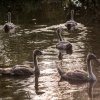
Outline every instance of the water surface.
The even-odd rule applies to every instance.
[[[0,63],[1,67],[11,67],[16,64],[21,64],[26,61],[32,61],[32,54],[33,50],[38,48],[46,52],[48,52],[49,53],[45,55],[40,57],[39,58],[40,77],[38,78],[38,82],[35,83],[35,78],[33,74],[32,76],[27,78],[23,77],[18,78],[10,77],[0,77],[0,99],[3,100],[90,100],[99,100],[100,96],[100,87],[99,83],[100,79],[99,73],[100,75],[100,67],[97,67],[97,64],[93,63],[93,70],[98,80],[94,85],[92,85],[88,83],[80,85],[74,85],[64,81],[59,83],[60,77],[58,73],[56,68],[57,64],[56,63],[58,60],[58,51],[56,48],[56,43],[58,42],[58,38],[55,31],[56,31],[57,27],[61,26],[65,29],[64,30],[63,36],[65,40],[71,42],[73,46],[73,51],[72,55],[64,55],[63,60],[62,70],[66,71],[71,70],[79,69],[84,70],[86,70],[86,56],[88,52],[92,52],[96,54],[99,59],[100,55],[99,53],[100,49],[100,45],[99,47],[100,41],[100,33],[99,35],[100,29],[94,25],[86,26],[81,20],[77,18],[78,22],[79,20],[78,26],[78,30],[74,32],[68,32],[63,24],[68,20],[64,18],[66,18],[65,13],[61,5],[59,3],[59,11],[57,6],[53,5],[43,6],[42,11],[43,12],[39,12],[40,10],[41,9],[37,9],[37,11],[32,11],[33,15],[28,16],[26,11],[24,14],[23,18],[20,14],[17,13],[16,16],[19,17],[14,19],[12,16],[12,20],[18,27],[15,33],[9,33],[11,34],[5,33],[2,29],[3,25],[1,22],[0,29]],[[5,21],[4,18],[1,17],[2,22]],[[44,9],[47,7],[49,9]],[[99,23],[98,26],[100,26]]]

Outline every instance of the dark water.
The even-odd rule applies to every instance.
[[[55,47],[56,42],[57,44],[58,39],[56,34],[55,31],[57,27],[62,26],[63,27],[65,31],[63,34],[64,39],[69,41],[72,43],[73,47],[73,54],[71,55],[64,55],[62,69],[66,71],[69,70],[81,69],[86,70],[86,56],[88,52],[92,52],[96,54],[99,59],[100,55],[99,53],[100,49],[100,36],[99,31],[100,33],[100,27],[99,29],[100,24],[96,25],[92,23],[88,26],[82,23],[81,17],[77,18],[78,22],[78,30],[74,32],[71,33],[67,31],[64,25],[64,24],[66,20],[66,15],[61,5],[57,5],[47,5],[42,7],[42,10],[38,9],[35,11],[31,12],[30,17],[25,11],[23,15],[19,13],[19,15],[17,12],[16,16],[12,14],[12,22],[18,26],[15,33],[12,32],[8,34],[3,31],[2,29],[3,25],[6,20],[7,19],[2,16],[6,16],[6,12],[5,15],[1,15],[0,22],[1,22],[0,29],[0,63],[1,67],[12,66],[16,64],[21,64],[26,61],[32,61],[32,51],[37,48],[41,49],[49,53],[48,54],[40,57],[39,57],[38,61],[39,59],[40,76],[37,83],[35,83],[35,79],[34,75],[30,77],[26,78],[22,77],[18,78],[0,77],[0,100],[99,100],[100,96],[100,88],[99,84],[100,78],[99,73],[100,75],[100,67],[97,67],[97,65],[93,63],[93,69],[94,73],[96,76],[98,81],[93,85],[92,85],[88,83],[80,85],[76,85],[68,84],[70,83],[64,81],[59,83],[61,84],[59,86],[58,82],[60,78],[56,68],[57,64],[56,63],[58,60],[58,51]],[[83,18],[84,20],[84,15]]]

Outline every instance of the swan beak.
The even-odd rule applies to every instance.
[[[96,61],[100,66],[100,59],[96,59]]]

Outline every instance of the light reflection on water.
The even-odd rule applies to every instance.
[[[2,32],[0,36],[1,41],[0,44],[0,48],[2,51],[0,58],[4,60],[0,61],[1,64],[6,64],[10,65],[21,63],[26,60],[28,60],[32,61],[31,52],[36,48],[40,48],[49,53],[39,58],[39,66],[41,75],[40,76],[38,82],[38,88],[35,88],[35,82],[34,75],[28,78],[1,78],[0,83],[0,93],[0,98],[2,98],[5,100],[17,100],[15,99],[22,100],[52,100],[66,100],[64,99],[73,100],[71,99],[78,100],[85,100],[89,99],[89,96],[87,91],[89,86],[88,87],[89,84],[76,85],[72,85],[65,81],[60,83],[60,86],[58,83],[60,77],[57,71],[55,62],[58,61],[58,52],[55,47],[55,44],[58,42],[57,37],[55,33],[55,29],[60,26],[63,26],[65,29],[64,24],[59,24],[61,25],[56,25],[50,26],[48,27],[44,25],[42,27],[44,28],[41,28],[41,26],[34,30],[27,29],[21,30],[23,29],[19,29],[17,33],[10,36],[10,37],[5,35],[5,38]],[[62,69],[66,71],[69,70],[82,69],[86,69],[86,61],[85,63],[86,57],[86,52],[87,54],[86,47],[87,37],[88,31],[86,27],[83,26],[85,25],[79,24],[79,33],[71,33],[65,32],[63,35],[65,40],[69,41],[72,43],[73,47],[73,54],[71,55],[64,55],[63,64]],[[96,86],[95,90],[99,92],[99,91]],[[99,85],[98,82],[97,85]]]

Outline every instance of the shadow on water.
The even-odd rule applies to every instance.
[[[96,82],[92,83],[89,83],[88,94],[91,100],[93,100],[93,87],[95,86]]]

